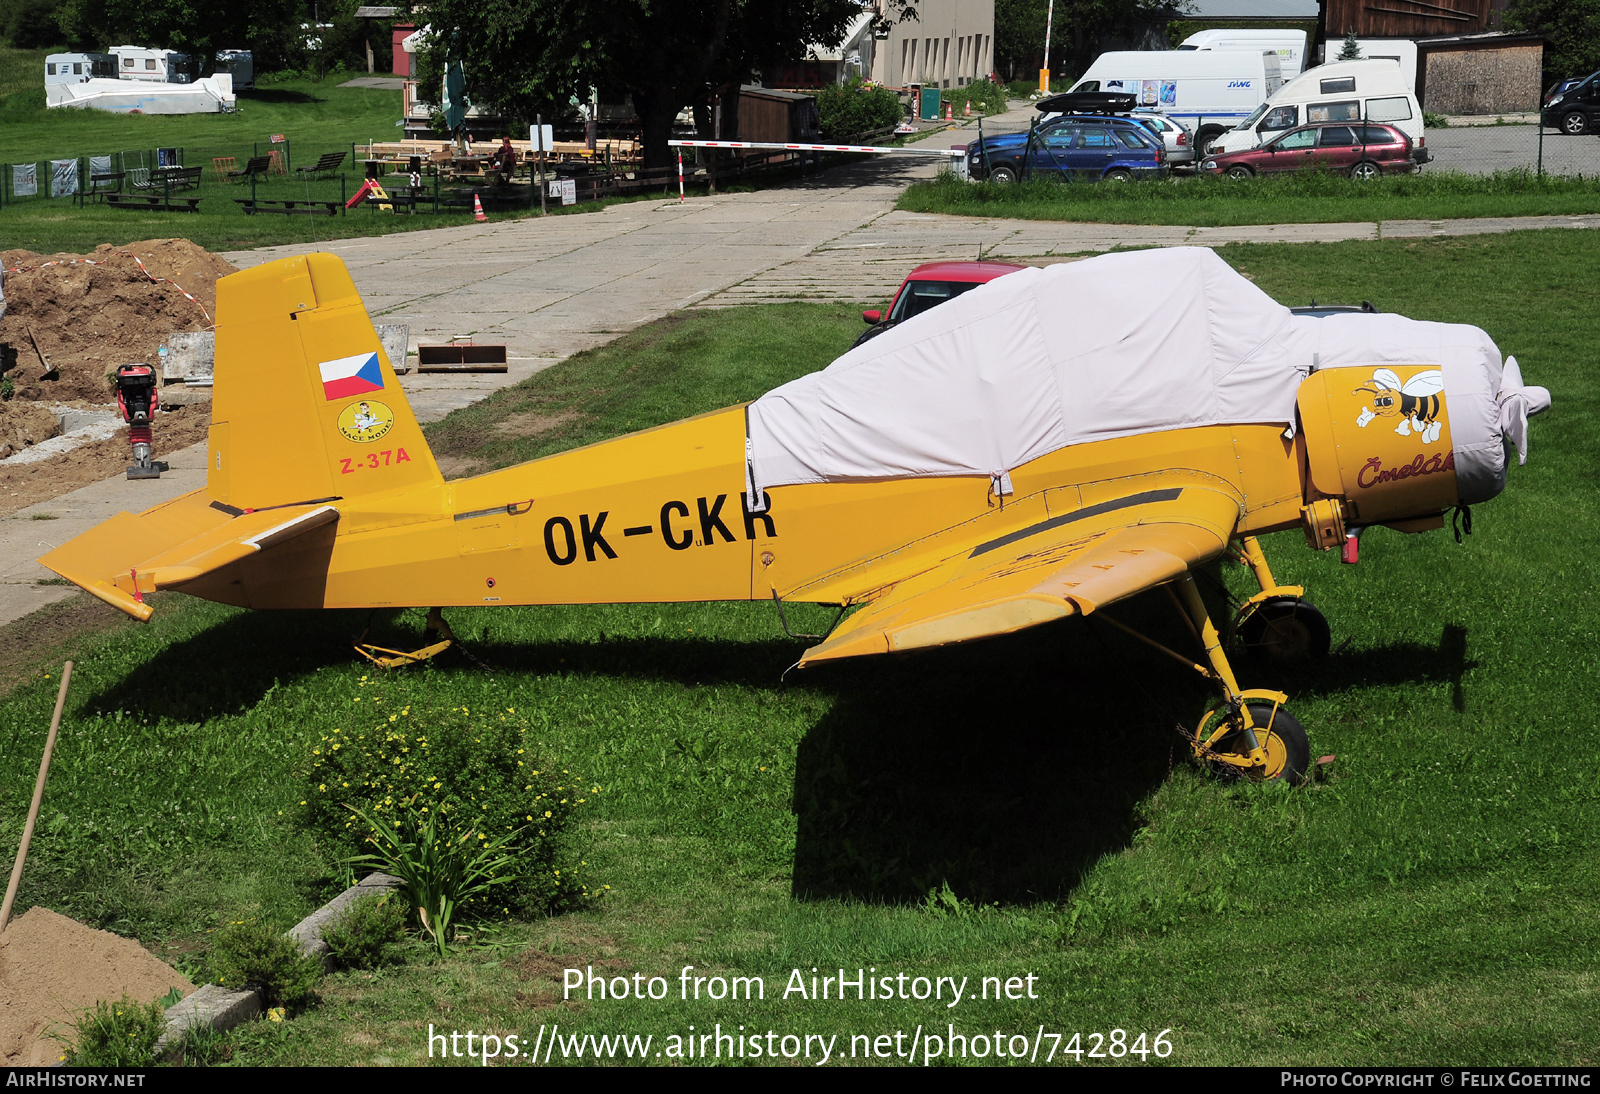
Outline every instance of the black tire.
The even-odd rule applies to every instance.
[[[1254,177],[1254,171],[1249,167],[1243,164],[1235,164],[1227,169],[1225,173],[1228,178],[1239,180],[1248,179]]]
[[[1588,131],[1589,123],[1587,115],[1580,111],[1573,111],[1561,117],[1560,130],[1569,135],[1582,135]]]
[[[1238,633],[1245,651],[1252,659],[1262,663],[1283,664],[1319,659],[1327,655],[1331,640],[1330,628],[1326,616],[1308,602],[1290,597],[1281,597],[1262,602],[1239,626]]]
[[[1284,780],[1295,786],[1303,783],[1310,768],[1310,754],[1309,741],[1304,727],[1281,706],[1275,711],[1269,703],[1250,703],[1248,707],[1257,740],[1267,752],[1268,767],[1259,777],[1264,781]],[[1240,754],[1248,752],[1241,730],[1220,742],[1218,750]],[[1225,770],[1234,771],[1240,770],[1229,766]]]
[[[1210,146],[1212,142],[1226,131],[1223,127],[1207,126],[1200,129],[1195,136],[1195,149],[1197,162],[1210,153]]]
[[[1382,172],[1380,165],[1371,161],[1363,160],[1351,167],[1349,173],[1349,178],[1365,180],[1378,177]]]
[[[1018,181],[1018,175],[1016,169],[1008,165],[993,166],[990,172],[989,181],[999,184],[1010,184]]]
[[[1104,178],[1109,181],[1124,183],[1133,181],[1133,176],[1130,170],[1119,168],[1113,168],[1105,173]]]

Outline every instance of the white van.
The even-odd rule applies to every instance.
[[[1153,110],[1180,120],[1192,131],[1199,146],[1243,120],[1280,88],[1283,83],[1278,53],[1270,50],[1220,51],[1175,50],[1171,51],[1119,51],[1102,53],[1070,90],[1134,94],[1140,108]]]
[[[1283,86],[1235,128],[1202,146],[1210,155],[1251,149],[1282,132],[1305,124],[1342,121],[1384,122],[1402,130],[1418,148],[1423,145],[1423,124],[1421,108],[1411,87],[1406,83],[1400,67],[1392,60],[1363,60],[1331,63],[1315,67]]]
[[[82,83],[95,78],[115,78],[116,59],[113,55],[96,53],[63,53],[48,55],[46,59],[45,83],[47,87],[52,85]]]
[[[1403,79],[1408,87],[1415,89],[1418,58],[1418,47],[1414,41],[1402,39],[1356,39],[1357,44],[1361,51],[1361,60],[1390,60],[1400,64]],[[1343,49],[1343,40],[1328,41],[1325,47],[1327,59],[1332,62]]]
[[[1183,40],[1177,48],[1181,51],[1215,51],[1274,50],[1279,54],[1282,79],[1289,80],[1303,72],[1307,45],[1306,32],[1287,29],[1242,30],[1238,29],[1213,29],[1198,32]]]

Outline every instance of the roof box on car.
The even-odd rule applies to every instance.
[[[1131,94],[1100,92],[1076,92],[1059,94],[1040,100],[1036,105],[1036,109],[1044,113],[1062,112],[1067,113],[1124,113],[1132,111],[1136,105],[1136,97]]]

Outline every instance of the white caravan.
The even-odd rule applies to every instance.
[[[1241,30],[1237,29],[1212,29],[1198,32],[1184,39],[1177,48],[1181,51],[1214,51],[1275,50],[1279,56],[1282,79],[1289,80],[1300,74],[1304,69],[1307,44],[1306,32],[1286,29]]]
[[[1423,144],[1423,124],[1421,108],[1400,67],[1391,60],[1362,60],[1331,63],[1312,68],[1284,86],[1239,125],[1212,141],[1206,151],[1210,154],[1242,151],[1256,147],[1287,129],[1323,122],[1382,122],[1399,128],[1420,148]]]
[[[117,77],[122,79],[158,83],[188,83],[198,75],[189,56],[176,51],[128,45],[111,47],[111,52],[118,58]]]
[[[1278,54],[1270,50],[1220,51],[1175,50],[1171,51],[1116,51],[1101,54],[1072,88],[1073,93],[1094,91],[1135,95],[1139,108],[1152,110],[1178,119],[1194,132],[1199,146],[1246,118],[1283,84]]]
[[[112,54],[89,53],[62,53],[48,55],[46,59],[45,86],[82,83],[95,78],[116,78],[116,59]]]

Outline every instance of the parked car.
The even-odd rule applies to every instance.
[[[1560,130],[1571,135],[1579,135],[1600,129],[1600,71],[1584,79],[1564,81],[1554,89],[1541,114],[1542,125]]]
[[[969,177],[1008,184],[1026,176],[1061,179],[1104,179],[1122,181],[1163,175],[1167,169],[1164,141],[1147,126],[1126,116],[1065,114],[1036,125],[1031,136],[1026,132],[988,136],[967,146]]]
[[[1203,131],[1199,136],[1200,156],[1237,152],[1260,146],[1276,136],[1303,125],[1362,122],[1392,125],[1407,135],[1418,149],[1426,146],[1422,109],[1400,65],[1391,58],[1332,62],[1311,69],[1286,84],[1239,125],[1208,142]]]
[[[871,326],[853,342],[852,349],[894,326],[992,280],[1027,267],[1015,263],[992,261],[943,261],[924,264],[914,269],[905,279],[887,311],[872,310],[862,311],[863,320]]]
[[[1195,152],[1193,135],[1189,128],[1180,121],[1155,112],[1139,110],[1130,114],[1131,118],[1156,131],[1163,140],[1166,154],[1166,162],[1169,167],[1192,166],[1195,162]]]
[[[1394,125],[1302,125],[1258,147],[1237,152],[1206,156],[1201,166],[1203,172],[1244,179],[1258,174],[1311,169],[1322,169],[1347,174],[1355,178],[1370,178],[1382,173],[1407,173],[1419,170],[1429,155],[1424,149],[1414,148],[1409,138]]]

